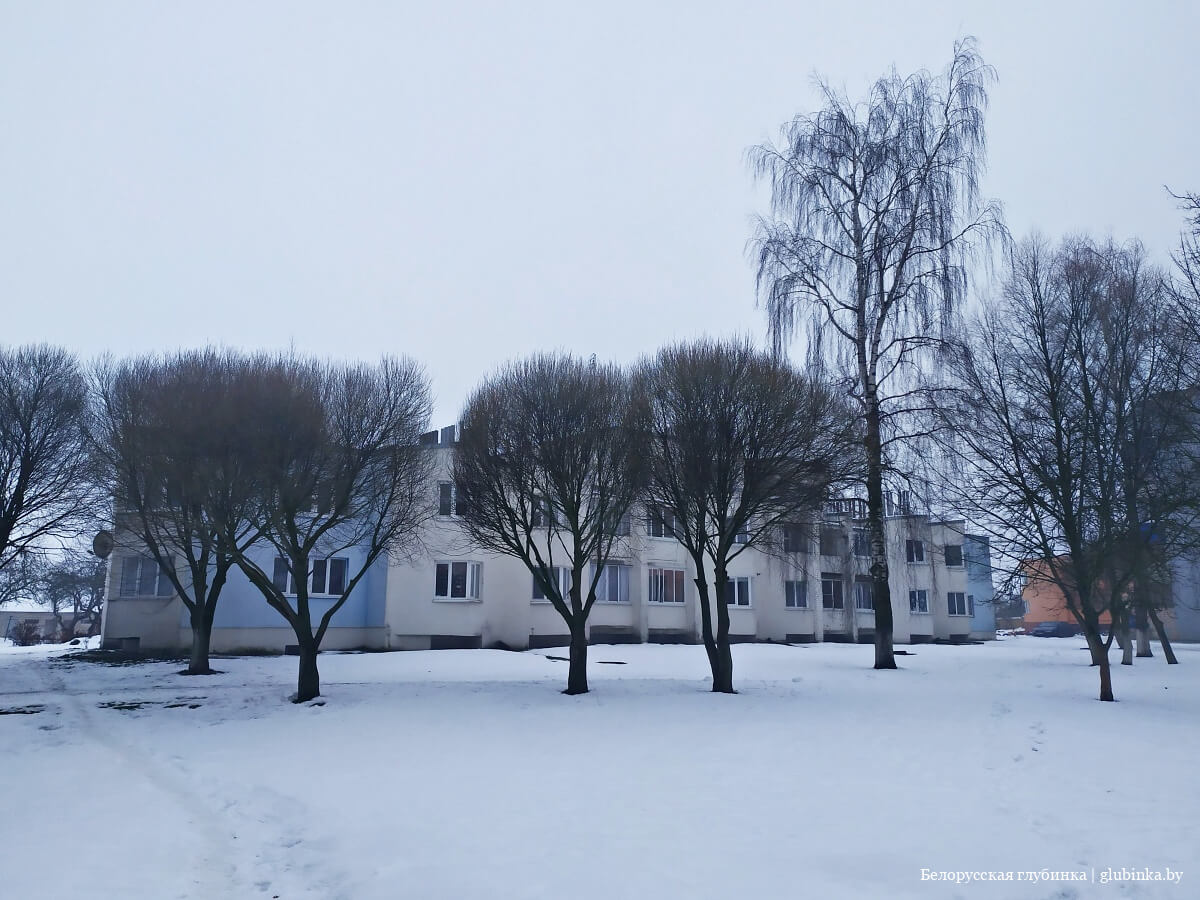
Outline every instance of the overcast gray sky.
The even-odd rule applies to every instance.
[[[745,147],[774,136],[783,121],[815,104],[814,72],[859,95],[888,67],[942,69],[958,36],[973,34],[998,74],[988,120],[991,161],[984,192],[1002,200],[1011,229],[1137,236],[1164,257],[1182,221],[1162,185],[1200,190],[1199,2],[624,3],[545,2],[314,3],[4,2],[0,4],[0,342],[59,342],[87,357],[202,345],[283,348],[347,358],[406,352],[426,363],[437,395],[436,426],[453,421],[470,388],[497,363],[540,349],[561,348],[625,362],[681,336],[764,332],[744,247],[761,200],[743,164]]]

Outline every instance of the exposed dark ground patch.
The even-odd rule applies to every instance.
[[[199,697],[177,697],[170,700],[120,700],[102,701],[96,704],[98,708],[107,709],[114,709],[120,711],[130,711],[139,710],[146,707],[161,707],[167,709],[183,708],[198,709],[202,705],[199,701],[207,699],[204,695]]]
[[[43,712],[46,708],[44,704],[31,704],[23,706],[9,707],[0,708],[0,715],[31,715]]]

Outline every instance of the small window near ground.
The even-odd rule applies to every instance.
[[[910,602],[910,612],[915,613],[929,613],[927,590],[921,589],[919,590],[910,590],[909,594]]]
[[[855,609],[861,611],[874,611],[873,588],[873,581],[868,577],[860,577],[855,578],[854,590],[855,588]]]
[[[647,598],[649,603],[685,603],[685,574],[683,570],[666,568],[650,567],[648,571],[648,591]]]
[[[630,566],[617,563],[608,563],[600,570],[596,583],[595,589],[597,602],[608,603],[629,603],[629,588]]]
[[[822,605],[824,609],[844,609],[843,582],[841,574],[824,572],[822,576]]]
[[[784,584],[785,590],[785,607],[796,609],[805,609],[808,607],[807,598],[806,582],[802,580],[785,580]]]
[[[118,596],[123,597],[170,597],[175,593],[166,569],[161,567],[151,556],[139,555],[124,557],[121,562],[121,573]],[[168,563],[173,565],[173,559],[168,558]]]
[[[474,562],[443,562],[435,564],[435,599],[479,599],[481,564]]]
[[[555,566],[548,570],[543,568],[542,577],[555,586],[558,591],[559,598],[569,604],[570,578],[570,571],[564,567]],[[532,601],[548,601],[552,598],[545,592],[544,583],[538,576],[532,576]]]
[[[966,595],[961,592],[949,592],[947,596],[948,613],[952,616],[967,616],[967,608]]]
[[[725,598],[728,606],[741,607],[751,607],[750,579],[746,577],[729,578],[726,585]]]

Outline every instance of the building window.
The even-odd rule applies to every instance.
[[[438,562],[435,567],[435,598],[446,599],[474,600],[479,598],[482,564],[475,562]]]
[[[963,549],[961,544],[955,545],[946,545],[944,549],[945,565],[948,567],[963,567]]]
[[[549,573],[549,580],[557,587],[560,599],[569,604],[570,578],[571,572],[564,567],[554,566]],[[550,602],[550,599],[543,590],[541,581],[531,573],[532,579],[532,601]]]
[[[950,616],[964,616],[968,615],[966,597],[964,593],[960,592],[949,592],[947,596],[948,602],[948,612]]]
[[[597,602],[612,603],[629,603],[629,587],[630,567],[624,564],[608,563],[601,569],[596,583],[595,594]]]
[[[153,558],[143,555],[123,557],[119,590],[119,597],[173,597],[174,589],[165,569],[161,568]],[[168,562],[173,565],[173,558],[168,557]]]
[[[855,528],[852,534],[852,542],[853,554],[858,557],[870,557],[870,544],[867,529]]]
[[[631,533],[631,515],[629,509],[625,510],[617,521],[615,528],[612,533],[615,536],[629,536]]]
[[[461,485],[444,481],[438,483],[438,515],[443,517],[458,516],[464,515],[467,509],[467,498]]]
[[[845,534],[839,529],[834,528],[822,527],[820,531],[820,554],[824,556],[839,556],[845,539]]]
[[[873,588],[873,581],[868,577],[861,577],[856,577],[854,585],[855,597],[855,606],[856,610],[865,611],[874,611]]]
[[[919,590],[910,590],[909,594],[910,604],[910,612],[915,613],[929,613],[927,590],[921,589]]]
[[[725,599],[728,606],[743,607],[751,607],[750,577],[737,577],[729,578],[726,584]]]
[[[310,596],[319,595],[341,596],[346,590],[348,571],[348,558],[328,558],[313,561],[308,577],[308,592]],[[295,580],[284,557],[276,557],[274,561],[272,579],[274,586],[282,593],[293,595],[297,593]]]
[[[971,618],[975,616],[975,600],[974,595],[968,594],[966,599],[967,599],[968,614]]]
[[[908,563],[923,563],[925,560],[924,546],[923,541],[910,539],[906,541],[906,558]]]
[[[647,509],[647,531],[650,536],[672,538],[676,537],[677,516],[675,511],[666,506],[656,505],[650,505]]]
[[[807,600],[807,586],[805,581],[801,580],[785,580],[784,584],[785,588],[785,607],[796,609],[807,609],[808,605]]]
[[[542,497],[534,497],[531,512],[531,528],[550,528],[556,524],[553,508],[548,498]]]
[[[842,576],[838,573],[823,572],[821,576],[822,582],[822,605],[824,609],[844,609],[843,588]]]
[[[684,592],[685,578],[684,570],[652,567],[648,569],[648,602],[655,603],[685,603],[685,598]]]
[[[806,530],[803,525],[790,524],[783,526],[783,551],[789,553],[794,553],[807,552],[807,537]]]

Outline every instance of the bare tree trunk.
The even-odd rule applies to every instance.
[[[193,611],[191,615],[192,643],[189,666],[184,675],[203,675],[212,674],[209,658],[213,617],[213,611],[202,607]]]
[[[1144,605],[1139,605],[1136,612],[1136,636],[1137,658],[1152,658],[1153,654],[1150,644],[1148,615]]]
[[[732,682],[733,664],[729,636],[729,627],[730,621],[727,594],[729,584],[727,572],[722,568],[718,568],[715,573],[717,623],[717,631],[715,643],[715,664],[712,668],[713,681],[712,692],[735,693]]]
[[[1134,648],[1126,619],[1120,626],[1113,625],[1118,628],[1116,635],[1117,640],[1122,652],[1121,665],[1133,665],[1133,658]]]
[[[1178,664],[1178,661],[1175,655],[1170,641],[1166,633],[1165,628],[1160,618],[1155,610],[1150,609],[1148,615],[1154,626],[1166,659],[1167,663],[1171,665]]]
[[[878,401],[872,394],[868,401],[866,429],[868,532],[871,554],[871,573],[875,614],[875,669],[896,669],[893,641],[894,623],[890,592],[886,542],[884,529],[883,464]]]
[[[1104,652],[1099,662],[1100,676],[1100,694],[1099,699],[1102,701],[1114,701],[1111,678],[1111,670],[1107,652]]]
[[[703,573],[702,564],[697,563],[699,573],[694,580],[697,587],[699,608],[701,613],[701,634],[710,665],[710,671],[716,673],[719,667],[719,659],[713,630],[709,588]]]
[[[586,635],[586,627],[582,617],[574,617],[568,622],[571,638],[569,652],[569,661],[568,684],[563,693],[570,695],[584,694],[589,691],[587,676],[587,657],[588,647]]]
[[[1092,657],[1092,665],[1099,667],[1100,683],[1100,693],[1099,700],[1104,701],[1114,701],[1111,678],[1111,667],[1105,642],[1101,640],[1098,622],[1082,618],[1081,622]],[[1113,628],[1119,627],[1114,621]],[[1120,635],[1119,630],[1113,634]]]
[[[1085,623],[1083,625],[1085,637],[1091,657],[1091,666],[1100,666],[1102,659],[1107,659],[1107,652],[1098,633]]]
[[[299,648],[299,665],[297,687],[296,693],[292,699],[294,703],[302,703],[320,696],[320,681],[317,663],[318,647],[311,634],[311,628],[308,635],[298,634]]]

